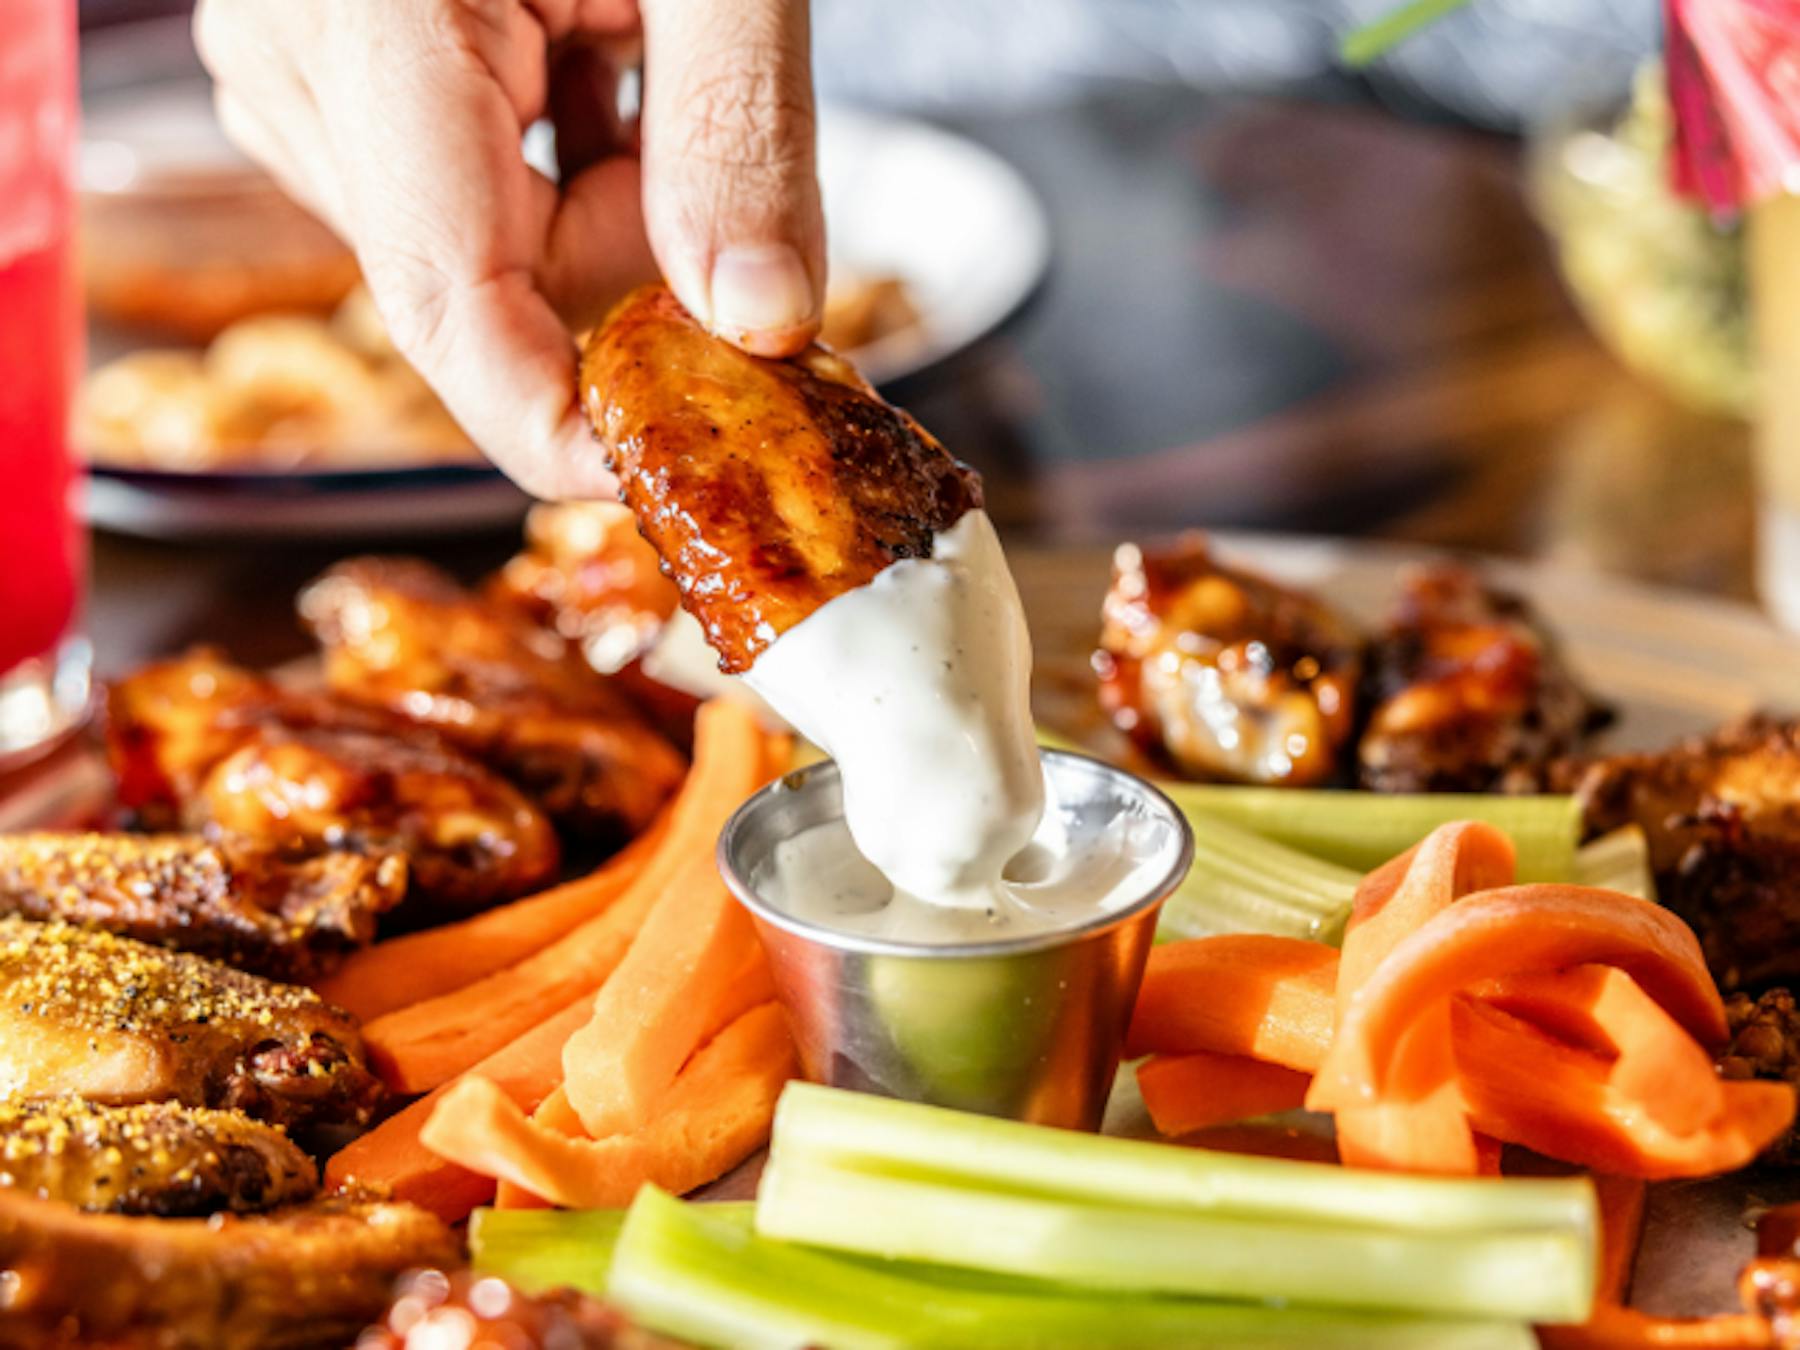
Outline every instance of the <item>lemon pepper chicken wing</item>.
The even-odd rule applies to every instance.
[[[548,819],[509,782],[425,729],[381,711],[324,695],[291,692],[202,650],[143,668],[109,690],[107,738],[122,803],[147,824],[233,832],[286,849],[327,847],[407,855],[411,908],[474,909],[527,892],[554,879],[559,860],[557,839]]]
[[[742,672],[772,640],[831,599],[866,583],[897,559],[931,556],[933,536],[981,504],[979,480],[906,413],[882,401],[850,364],[816,345],[788,361],[756,358],[707,333],[661,285],[630,294],[589,337],[582,360],[582,398],[622,493],[728,672]]]
[[[252,1212],[311,1199],[318,1187],[317,1167],[281,1129],[241,1114],[158,1102],[119,1106],[97,1104],[78,1097],[0,1102],[0,1186],[92,1211],[169,1217]]]
[[[1203,538],[1190,537],[1160,552],[1125,544],[1115,554],[1112,584],[1104,602],[1100,649],[1095,656],[1103,708],[1143,748],[1192,776],[1265,784],[1314,785],[1334,777],[1353,727],[1363,644],[1355,631],[1320,601],[1246,571],[1217,563]]]
[[[684,777],[685,759],[559,635],[532,624],[500,602],[473,596],[436,567],[414,560],[363,558],[337,565],[304,590],[299,610],[325,646],[327,681],[344,698],[370,703],[434,728],[445,739],[497,768],[526,790],[551,816],[586,832],[628,837],[644,828]]]
[[[0,1269],[7,1273],[8,1298],[0,1312],[0,1347],[103,1346],[120,1350],[332,1350],[351,1344],[360,1329],[381,1314],[394,1281],[411,1268],[453,1265],[459,1256],[456,1238],[438,1217],[412,1205],[333,1196],[265,1214],[200,1218],[158,1218],[82,1213],[65,1205],[0,1189]]]
[[[301,987],[276,983],[203,958],[57,922],[38,923],[0,916],[0,1098],[36,1098],[75,1095],[113,1105],[162,1100],[237,1110],[277,1124],[303,1126],[366,1122],[380,1096],[379,1084],[366,1069],[361,1039],[351,1018]]]
[[[406,886],[406,860],[398,853],[364,854],[336,849],[288,857],[281,849],[236,836],[214,841],[197,834],[41,832],[0,835],[0,911],[37,919],[60,919],[215,958],[251,972],[300,981],[326,973],[343,955],[373,940],[377,916],[399,904]]]

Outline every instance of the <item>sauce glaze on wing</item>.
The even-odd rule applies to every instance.
[[[588,339],[582,363],[582,399],[626,500],[730,673],[747,669],[770,642],[835,596],[860,587],[896,560],[931,556],[933,535],[982,503],[978,478],[907,414],[881,400],[849,363],[816,345],[789,361],[756,358],[707,333],[660,284],[630,294]]]

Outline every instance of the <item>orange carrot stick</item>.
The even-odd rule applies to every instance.
[[[1170,943],[1152,948],[1127,1040],[1126,1055],[1135,1057],[1154,1052],[1180,1054],[1204,1052],[1251,1057],[1305,1072],[1315,1070],[1331,1040],[1339,954],[1322,943],[1265,935],[1237,933]]]
[[[1498,977],[1590,963],[1616,965],[1631,975],[1646,992],[1704,1044],[1722,1043],[1725,1031],[1723,1007],[1690,929],[1666,910],[1619,893],[1565,884],[1506,887],[1466,897],[1425,922],[1391,950],[1347,1006],[1329,1057],[1314,1080],[1308,1103],[1317,1109],[1353,1108],[1378,1098],[1394,1076],[1402,1041],[1419,1016],[1467,986]]]
[[[679,1194],[717,1178],[767,1140],[781,1086],[797,1072],[797,1059],[780,1006],[768,1002],[743,1015],[696,1054],[671,1085],[653,1120],[635,1132],[596,1139],[576,1138],[531,1121],[502,1089],[474,1075],[458,1081],[439,1104],[421,1136],[428,1147],[472,1170],[493,1174],[555,1203],[571,1207],[625,1206],[646,1181]]]
[[[721,790],[704,840],[683,838],[684,865],[651,910],[626,955],[594,999],[593,1017],[564,1047],[564,1088],[589,1133],[596,1138],[637,1130],[648,1122],[651,1109],[704,1037],[722,983],[728,982],[757,942],[749,917],[725,888],[714,861],[714,842],[729,813],[763,780],[765,747],[753,715],[734,701],[714,700],[699,711],[695,777],[708,756],[739,769],[728,785],[719,773]]]
[[[1421,1007],[1405,1034],[1404,1067],[1379,1100],[1367,1093],[1352,1100],[1313,1088],[1307,1103],[1317,1109],[1334,1108],[1339,1154],[1345,1165],[1470,1175],[1480,1170],[1477,1148],[1458,1094],[1447,1005]],[[1370,874],[1359,887],[1344,941],[1335,996],[1336,1021],[1342,1029],[1358,997],[1404,941],[1467,894],[1511,883],[1515,869],[1514,847],[1505,835],[1482,822],[1456,822],[1439,827],[1412,849]],[[1339,1042],[1336,1037],[1323,1065],[1334,1078],[1341,1075]]]
[[[455,1165],[423,1147],[419,1133],[449,1089],[445,1086],[405,1108],[330,1157],[326,1169],[326,1184],[335,1187],[358,1181],[384,1187],[398,1199],[410,1200],[454,1223],[495,1195],[493,1179]],[[584,996],[473,1068],[523,1110],[533,1110],[556,1088],[562,1075],[561,1050],[568,1037],[588,1019],[591,1001]]]
[[[574,999],[600,989],[627,958],[647,917],[666,907],[663,901],[703,884],[720,885],[712,860],[717,835],[732,811],[763,779],[763,740],[752,715],[734,704],[698,722],[694,764],[670,811],[669,826],[629,887],[596,917],[518,963],[466,987],[381,1017],[363,1028],[371,1063],[394,1091],[409,1093],[431,1090],[476,1063]]]
[[[1200,1053],[1155,1056],[1138,1066],[1137,1079],[1143,1100],[1158,1131],[1168,1137],[1300,1107],[1310,1076],[1292,1069],[1242,1056]]]
[[[547,946],[587,919],[593,918],[624,893],[654,853],[668,826],[666,809],[647,830],[591,874],[453,924],[385,940],[354,954],[315,987],[322,997],[368,1023],[393,1011],[454,991],[516,963]]]
[[[1623,971],[1607,966],[1585,965],[1561,971],[1513,976],[1492,982],[1483,992],[1484,1000],[1577,1046],[1615,1058],[1609,1084],[1623,1096],[1640,1104],[1660,1124],[1679,1135],[1700,1130],[1718,1118],[1725,1108],[1725,1095],[1711,1056]]]

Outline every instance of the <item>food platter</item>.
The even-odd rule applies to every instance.
[[[1522,591],[1561,635],[1578,674],[1618,704],[1619,720],[1608,733],[1610,747],[1652,746],[1761,707],[1792,704],[1791,672],[1800,667],[1800,640],[1777,631],[1750,608],[1538,565],[1489,561],[1479,564],[1485,576]],[[1734,1278],[1753,1248],[1752,1221],[1761,1208],[1800,1199],[1800,1177],[1753,1169],[1723,1179],[1653,1185],[1632,1295],[1632,1305],[1659,1315],[1703,1315],[1734,1307]],[[1119,753],[1120,741],[1096,716],[1089,659],[1099,602],[1108,580],[1109,551],[1102,548],[1040,549],[1012,549],[1013,566],[1032,628],[1037,656],[1035,699],[1040,720],[1103,755]],[[1220,551],[1284,581],[1325,593],[1357,620],[1374,621],[1391,592],[1396,568],[1431,556],[1420,550],[1381,544],[1261,535],[1218,535]],[[93,754],[66,754],[0,803],[0,830],[71,823],[106,807],[109,780]],[[1153,1135],[1129,1072],[1123,1072],[1108,1114],[1106,1132],[1144,1138]],[[704,1199],[746,1199],[753,1195],[762,1160],[760,1154],[697,1194]],[[1284,1117],[1275,1131],[1315,1137],[1328,1127],[1316,1116]]]

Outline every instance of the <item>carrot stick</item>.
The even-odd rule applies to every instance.
[[[410,1200],[454,1223],[495,1195],[493,1179],[449,1162],[423,1146],[419,1134],[448,1090],[448,1084],[402,1110],[329,1158],[325,1181],[331,1188],[359,1181],[388,1189],[396,1199]],[[562,1076],[561,1050],[568,1037],[588,1019],[590,1000],[584,996],[486,1059],[471,1070],[491,1082],[522,1110],[533,1110],[556,1088]]]
[[[589,875],[455,923],[382,941],[353,955],[314,987],[326,1000],[369,1022],[395,1010],[452,992],[519,961],[554,942],[578,924],[597,915],[623,894],[652,856],[669,825],[666,807],[653,824],[622,850]]]
[[[1725,1082],[1725,1112],[1705,1130],[1680,1135],[1658,1124],[1641,1105],[1612,1086],[1613,1061],[1563,1043],[1479,999],[1464,997],[1452,1001],[1451,1012],[1461,1090],[1474,1127],[1499,1139],[1598,1170],[1651,1180],[1709,1175],[1746,1166],[1793,1121],[1794,1091],[1787,1083]]]
[[[731,700],[715,700],[702,707],[698,719],[695,779],[707,763],[716,764],[706,779],[712,794],[705,832],[696,838],[677,828],[670,837],[684,864],[657,900],[623,960],[595,997],[592,1019],[564,1046],[565,1089],[589,1134],[596,1138],[637,1130],[648,1122],[651,1109],[704,1037],[722,983],[730,981],[757,942],[751,921],[720,880],[714,857],[714,842],[728,815],[764,779],[766,747],[753,715]]]
[[[1680,1135],[1700,1130],[1721,1116],[1726,1098],[1711,1057],[1623,971],[1606,966],[1586,965],[1560,971],[1512,976],[1492,982],[1482,995],[1488,1002],[1570,1043],[1615,1058],[1609,1084],[1622,1095],[1640,1104],[1659,1124]]]
[[[1253,934],[1232,934],[1162,944],[1151,951],[1127,1040],[1126,1055],[1136,1057],[1149,1053],[1242,1055],[1306,1072],[1316,1069],[1331,1039],[1339,954],[1325,944],[1299,939]]]
[[[1641,1179],[1601,1173],[1593,1176],[1601,1222],[1601,1245],[1599,1274],[1595,1296],[1600,1303],[1624,1304],[1629,1293],[1631,1277],[1642,1235],[1646,1206],[1646,1183]]]
[[[670,811],[668,828],[625,891],[597,916],[532,955],[469,986],[376,1019],[363,1029],[371,1063],[394,1091],[409,1093],[431,1090],[476,1063],[575,998],[598,990],[628,958],[646,918],[669,908],[664,900],[710,886],[722,890],[712,858],[716,839],[730,813],[763,780],[764,743],[752,714],[721,700],[722,712],[704,715],[698,724],[694,764]],[[728,897],[724,902],[741,923],[746,942],[752,941],[748,923]]]
[[[1152,1057],[1137,1068],[1137,1079],[1144,1103],[1159,1133],[1173,1136],[1300,1107],[1310,1076],[1292,1069],[1241,1056],[1200,1052]]]
[[[496,1175],[562,1206],[611,1207],[626,1205],[646,1181],[678,1194],[717,1178],[767,1140],[781,1086],[797,1072],[797,1059],[780,1006],[767,1002],[744,1014],[698,1052],[672,1083],[653,1120],[636,1132],[597,1139],[576,1138],[531,1121],[502,1089],[474,1075],[458,1081],[437,1106],[421,1137],[428,1147],[470,1169]]]
[[[1335,1108],[1339,1155],[1345,1165],[1471,1175],[1480,1169],[1476,1145],[1458,1094],[1447,1005],[1421,1007],[1405,1035],[1404,1081],[1391,1082],[1382,1099],[1336,1097],[1314,1085],[1306,1103],[1316,1109]],[[1489,825],[1471,821],[1442,825],[1409,851],[1370,874],[1358,888],[1344,942],[1335,994],[1336,1020],[1341,1030],[1361,994],[1404,940],[1469,893],[1507,884],[1513,880],[1515,861],[1510,839]],[[1334,1078],[1341,1074],[1339,1039],[1335,1038],[1324,1065]]]
[[[1768,1323],[1760,1317],[1742,1313],[1699,1318],[1660,1318],[1607,1303],[1598,1307],[1589,1322],[1577,1325],[1538,1327],[1539,1342],[1547,1350],[1772,1350],[1775,1344]]]
[[[1567,885],[1533,885],[1484,891],[1449,906],[1398,942],[1347,1005],[1328,1060],[1314,1080],[1307,1104],[1316,1109],[1354,1108],[1380,1096],[1394,1076],[1403,1038],[1424,1010],[1438,1007],[1462,988],[1491,978],[1590,963],[1617,965],[1705,1045],[1722,1042],[1725,1031],[1723,1007],[1692,932],[1678,918],[1656,906],[1619,893]]]

